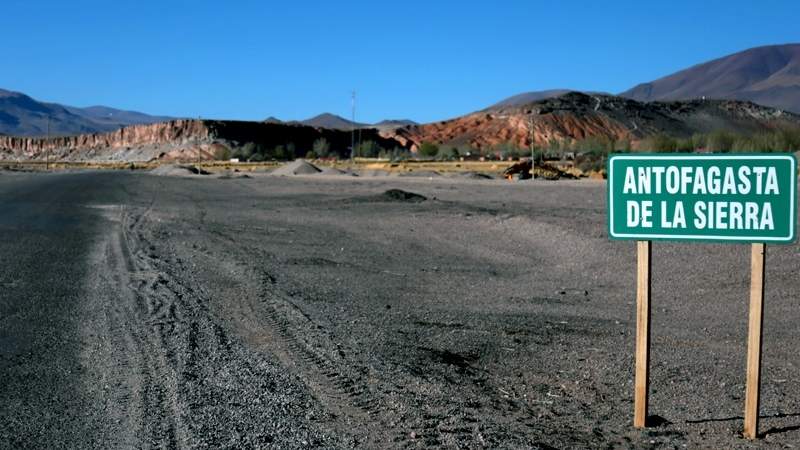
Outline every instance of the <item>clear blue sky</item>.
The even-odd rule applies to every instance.
[[[349,116],[350,90],[358,90],[358,121],[375,121],[385,118],[409,118],[420,121],[438,120],[470,112],[520,92],[562,87],[615,93],[696,63],[759,45],[800,42],[800,1],[534,1],[300,1],[67,1],[3,0],[0,39],[3,45],[0,87],[23,92],[41,100],[80,106],[100,104],[156,114],[256,120],[272,115],[284,119],[303,119],[324,111]]]

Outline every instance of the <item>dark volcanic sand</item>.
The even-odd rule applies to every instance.
[[[761,422],[762,439],[753,444],[740,438],[744,397],[749,246],[654,244],[651,412],[667,423],[640,432],[631,428],[635,297],[635,244],[606,239],[605,184],[594,182],[511,183],[440,178],[257,177],[226,180],[107,172],[63,174],[0,174],[0,381],[0,447],[118,448],[122,447],[343,448],[451,447],[556,448],[632,447],[637,448],[787,448],[800,442],[800,355],[798,351],[798,245],[768,247]],[[390,193],[390,188],[421,194],[426,200]]]

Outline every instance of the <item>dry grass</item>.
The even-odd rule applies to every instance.
[[[393,162],[382,160],[358,158],[354,161],[315,160],[310,162],[321,167],[333,167],[341,169],[368,170],[381,170],[389,172],[433,171],[442,172],[464,172],[469,171],[493,174],[500,174],[511,162],[487,161],[456,161],[450,162],[416,161]],[[176,162],[102,162],[98,161],[84,162],[54,161],[49,163],[50,170],[82,169],[91,170],[149,170],[165,164],[176,164]],[[180,164],[191,164],[212,172],[231,170],[247,171],[268,170],[280,166],[283,162],[247,162],[233,163],[225,161],[205,161],[203,162],[188,162]],[[45,170],[48,164],[43,161],[0,161],[0,168],[14,168],[30,170]]]
[[[0,169],[45,170],[49,165],[49,170],[149,170],[166,164],[185,164],[197,166],[211,173],[236,170],[242,172],[267,171],[285,164],[279,161],[259,162],[244,162],[234,163],[226,161],[205,161],[201,162],[191,161],[180,162],[175,161],[133,162],[110,161],[106,162],[99,161],[85,162],[57,161],[48,163],[42,161],[0,161]],[[477,172],[499,176],[515,161],[419,161],[413,160],[398,162],[366,158],[357,158],[353,161],[345,160],[311,160],[313,164],[319,167],[331,167],[356,171],[367,170],[378,170],[393,173],[424,171],[434,171],[442,173]],[[565,165],[556,161],[548,161],[548,163],[576,176],[602,177],[602,173],[585,172],[569,164]]]
[[[340,169],[347,168],[353,168],[357,170],[380,170],[391,172],[432,171],[443,172],[479,172],[498,175],[514,162],[496,161],[414,161],[414,160],[399,162],[384,161],[372,159],[363,159],[357,158],[354,162],[346,161],[329,162],[325,161],[316,161],[313,163],[323,166],[332,166]]]

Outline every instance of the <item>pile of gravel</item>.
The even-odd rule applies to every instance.
[[[227,171],[222,173],[216,178],[221,179],[247,179],[251,178],[251,176],[247,174],[239,172],[229,171]]]
[[[166,165],[162,165],[150,171],[150,174],[161,176],[185,176],[204,175],[208,175],[211,173],[192,165],[186,165],[168,164]]]
[[[493,176],[485,173],[479,172],[466,171],[464,172],[458,172],[452,175],[452,178],[468,179],[477,180],[487,180],[496,179]]]
[[[385,200],[391,201],[410,202],[414,203],[426,201],[427,197],[423,196],[423,195],[399,189],[389,189],[382,194],[382,199]]]
[[[287,163],[271,172],[272,175],[281,176],[310,175],[317,174],[323,171],[319,168],[303,159],[297,159],[297,160]]]

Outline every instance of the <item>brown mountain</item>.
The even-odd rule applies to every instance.
[[[365,124],[354,122],[337,115],[329,113],[323,113],[313,117],[299,122],[300,124],[313,127],[340,130],[351,130],[355,128],[360,128],[366,126]]]
[[[153,116],[133,111],[125,111],[102,106],[95,106],[84,108],[73,107],[52,103],[40,102],[22,93],[0,89],[0,133],[8,135],[25,136],[45,136],[48,132],[54,136],[111,131],[129,125],[152,123],[171,119],[170,118]]]
[[[747,100],[763,105],[798,113],[800,113],[800,44],[787,44],[753,48],[688,68],[651,82],[640,84],[619,95],[641,101],[695,99],[699,98]]]
[[[580,140],[592,137],[598,137],[636,142],[646,137],[661,134],[680,137],[717,130],[746,131],[759,131],[785,125],[800,126],[800,116],[749,102],[729,100],[702,100],[659,102],[641,102],[617,96],[572,92],[559,96],[520,105],[495,107],[446,121],[404,127],[397,130],[381,133],[386,137],[391,137],[408,146],[417,146],[423,142],[430,142],[486,148],[506,144],[522,147],[528,147],[532,140],[535,145],[545,146],[553,141]]]
[[[375,128],[381,130],[388,130],[405,126],[416,124],[416,122],[407,119],[385,120],[372,124],[355,122],[334,114],[328,113],[323,113],[309,119],[297,122],[287,122],[320,128],[336,130],[348,130],[370,128]]]
[[[573,89],[549,89],[551,90],[532,91],[514,95],[498,102],[488,108],[489,109],[518,106],[530,103],[537,101],[560,96],[576,90]],[[608,95],[606,92],[585,92],[583,93],[598,95]]]

